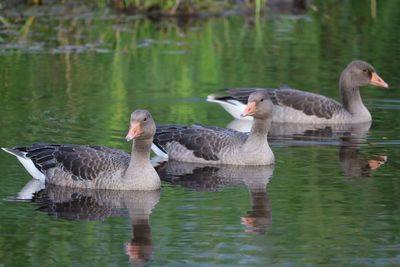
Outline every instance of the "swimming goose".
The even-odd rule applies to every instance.
[[[359,91],[359,87],[370,84],[380,87],[388,88],[388,84],[377,74],[373,66],[366,62],[357,60],[352,62],[345,68],[340,77],[339,86],[342,102],[342,104],[330,98],[317,94],[289,88],[271,89],[243,88],[245,89],[228,89],[230,96],[221,97],[212,95],[208,96],[207,101],[218,103],[234,117],[240,119],[239,113],[244,109],[244,104],[249,94],[256,90],[266,90],[268,93],[274,105],[273,114],[273,122],[308,123],[355,123],[368,122],[372,121],[371,115],[363,103]]]
[[[268,144],[267,137],[271,122],[272,103],[265,91],[258,91],[251,94],[248,98],[248,104],[245,110],[243,111],[242,116],[252,116],[254,120],[252,128],[249,134],[238,132],[234,130],[216,127],[167,125],[157,126],[156,132],[153,143],[152,149],[158,156],[167,157],[172,160],[212,164],[258,165],[269,165],[274,163],[274,156]]]
[[[133,140],[132,151],[130,155],[122,151],[105,147],[89,145],[59,144],[37,144],[27,147],[2,148],[3,150],[15,156],[33,177],[47,183],[70,187],[100,189],[131,190],[155,190],[160,188],[160,179],[157,173],[151,164],[149,159],[151,146],[156,128],[155,124],[149,112],[145,110],[136,110],[131,114],[130,127],[129,131],[126,137],[127,141]]]

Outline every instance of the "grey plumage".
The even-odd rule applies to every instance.
[[[232,130],[216,127],[182,126],[176,125],[172,126],[164,125],[157,125],[155,137],[153,142],[162,150],[167,153],[168,151],[167,145],[172,141],[176,142],[180,144],[193,152],[196,157],[204,159],[208,161],[219,161],[218,153],[225,147],[238,145],[244,142],[247,138],[248,134],[239,132]]]
[[[308,123],[353,123],[370,122],[372,119],[371,115],[363,103],[358,88],[369,84],[387,88],[388,86],[377,74],[374,68],[367,62],[357,60],[352,62],[345,68],[340,77],[339,86],[342,104],[330,98],[317,94],[293,89],[286,86],[278,89],[268,88],[236,88],[226,89],[230,96],[219,96],[211,95],[206,99],[211,102],[219,103],[225,109],[236,118],[238,118],[238,110],[243,109],[243,105],[246,101],[248,96],[255,91],[265,91],[269,96],[274,105],[273,118],[273,122]]]
[[[274,160],[273,154],[268,144],[267,136],[271,120],[272,104],[268,96],[264,91],[252,93],[249,97],[249,107],[251,106],[247,115],[255,118],[251,132],[248,134],[229,129],[214,127],[206,127],[198,125],[190,126],[168,125],[158,125],[154,139],[154,146],[158,149],[152,148],[157,154],[166,153],[169,158],[180,161],[204,163],[221,164],[250,165],[266,165],[273,164]]]
[[[321,95],[289,88],[270,89],[238,88],[231,88],[226,91],[231,95],[232,99],[236,99],[243,103],[246,103],[247,99],[251,92],[253,92],[256,90],[266,90],[273,104],[279,106],[285,106],[290,107],[296,110],[302,111],[305,115],[314,115],[321,118],[330,119],[332,118],[333,114],[342,108],[341,104],[334,100]]]
[[[57,168],[65,172],[70,174],[73,180],[95,180],[103,172],[114,172],[120,169],[121,167],[129,165],[130,158],[129,154],[119,150],[103,147],[90,145],[58,144],[34,144],[29,147],[16,147],[9,149],[17,153],[26,153],[25,157],[31,159],[37,168],[44,174],[50,169]]]
[[[17,158],[34,178],[39,179],[48,183],[71,187],[101,189],[136,190],[154,190],[160,188],[160,180],[149,159],[150,153],[150,149],[155,131],[155,124],[149,112],[144,110],[136,110],[131,116],[130,129],[127,136],[127,140],[134,139],[131,155],[119,150],[105,147],[90,145],[60,144],[36,144],[26,147],[15,147],[11,149],[2,149],[7,152],[16,156]]]

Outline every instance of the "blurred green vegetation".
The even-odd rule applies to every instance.
[[[133,107],[140,105],[150,109],[154,105],[161,105],[161,114],[170,114],[160,121],[166,123],[178,122],[185,123],[201,122],[220,123],[217,115],[192,108],[199,106],[209,106],[201,102],[174,104],[177,99],[203,98],[208,94],[227,87],[244,87],[248,86],[271,87],[288,84],[297,88],[318,92],[338,98],[337,82],[340,72],[354,57],[372,62],[382,77],[392,84],[397,84],[397,75],[390,75],[398,66],[398,62],[391,59],[398,49],[394,44],[399,37],[397,29],[399,14],[396,1],[386,1],[379,5],[376,20],[371,15],[370,6],[351,1],[339,5],[332,1],[316,2],[318,11],[311,11],[298,20],[287,14],[278,18],[262,17],[256,25],[244,17],[217,18],[208,21],[194,20],[179,25],[174,19],[157,22],[125,16],[105,16],[102,12],[96,10],[88,14],[86,9],[68,6],[61,15],[24,16],[30,12],[22,10],[23,18],[7,17],[13,26],[4,30],[0,35],[4,41],[0,48],[3,54],[1,75],[4,83],[1,104],[11,101],[10,97],[18,99],[22,92],[27,102],[22,107],[30,107],[30,113],[36,114],[44,111],[37,99],[55,96],[51,101],[45,100],[48,108],[69,110],[64,120],[81,122],[84,116],[92,126],[112,123],[121,128],[125,123],[123,119]],[[365,90],[371,97],[390,94],[394,91]],[[103,105],[85,105],[89,98],[108,103]],[[1,125],[12,125],[16,122],[5,119]],[[90,114],[97,114],[101,117],[95,121]],[[169,104],[159,103],[160,97]],[[17,78],[22,75],[24,80]]]
[[[152,16],[191,16],[224,14],[228,12],[243,12],[243,10],[252,11],[258,14],[267,9],[266,0],[86,0],[81,3],[89,4],[96,8],[104,8],[109,7],[116,10],[129,13],[136,13],[149,14]],[[5,0],[5,6],[22,5],[34,6],[51,5],[63,5],[76,4],[76,1],[70,0],[59,1],[49,0],[35,0],[15,1]],[[304,0],[290,0],[284,2],[293,2],[298,5],[304,5],[308,2]],[[274,3],[278,1],[270,1]]]
[[[228,8],[232,8],[233,5],[231,1],[227,0],[221,0],[217,1],[213,0],[162,0],[164,1],[156,0],[116,0],[118,1],[110,0],[100,0],[94,2],[97,4],[103,6],[110,6],[117,9],[126,11],[133,10],[137,12],[150,12],[162,14],[166,15],[185,14],[187,15],[206,11],[209,12],[220,12]]]

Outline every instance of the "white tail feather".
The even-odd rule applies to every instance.
[[[218,100],[214,95],[210,95],[207,97],[207,101],[220,104],[228,113],[236,119],[243,120],[250,120],[254,119],[250,116],[242,117],[240,116],[243,111],[245,107],[245,105],[239,101],[231,99],[229,100]]]
[[[168,154],[163,151],[154,144],[153,145],[152,143],[151,148],[156,155],[163,158],[168,159]]]
[[[20,162],[32,177],[44,183],[45,181],[45,176],[35,165],[32,160],[24,156],[27,154],[23,152],[19,152],[22,154],[18,154],[14,152],[13,151],[13,150],[5,148],[2,148],[4,151],[10,154],[15,156]]]

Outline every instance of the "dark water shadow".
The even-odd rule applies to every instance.
[[[361,156],[361,149],[363,145],[365,145],[366,141],[358,138],[354,138],[350,133],[348,136],[344,136],[340,138],[339,156],[339,160],[343,171],[343,174],[349,177],[368,177],[372,175],[372,171],[377,169],[386,163],[388,157],[386,154],[382,153],[375,155],[368,156],[368,158]]]
[[[223,165],[210,165],[172,161],[163,162],[156,168],[162,180],[174,185],[181,186],[196,191],[222,191],[225,187],[240,186],[246,186],[250,194],[250,209],[246,214],[241,217],[241,223],[246,227],[245,232],[260,234],[264,234],[272,225],[272,215],[271,206],[267,192],[267,186],[273,174],[274,166],[245,166]]]
[[[279,123],[273,122],[269,131],[269,139],[271,143],[277,143],[282,142],[292,144],[290,143],[305,144],[313,144],[316,142],[333,143],[337,143],[338,138],[350,136],[355,139],[365,140],[371,126],[371,122],[355,124],[307,124],[301,123],[297,124],[293,123]],[[243,132],[250,132],[252,120],[233,120],[226,126],[228,128]]]
[[[273,123],[269,132],[269,142],[276,145],[285,146],[323,145],[334,145],[339,147],[339,154],[338,159],[342,168],[343,174],[349,177],[368,177],[372,175],[372,171],[381,167],[387,160],[387,154],[381,153],[365,157],[361,156],[362,148],[368,144],[367,137],[371,126],[371,122],[366,123],[352,124],[304,124],[282,123]],[[251,129],[252,120],[234,120],[226,126],[237,131],[247,132]]]
[[[38,210],[58,219],[80,221],[88,221],[103,220],[109,217],[124,216],[130,216],[132,227],[132,238],[125,245],[125,253],[129,258],[129,262],[135,265],[145,263],[151,258],[153,251],[153,246],[150,221],[149,221],[152,211],[160,199],[160,191],[96,190],[91,189],[71,188],[47,184],[45,188],[33,193],[37,189],[43,188],[43,184],[38,186],[33,179],[23,188],[24,194],[21,190],[17,197],[22,196],[27,200],[29,195],[25,193],[30,192],[32,197],[31,201],[39,205]]]

